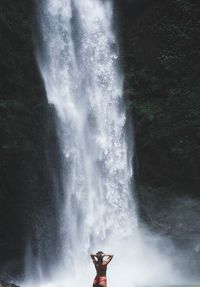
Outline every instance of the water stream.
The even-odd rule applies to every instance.
[[[60,223],[61,245],[62,253],[52,275],[54,282],[47,283],[62,286],[91,286],[94,273],[93,267],[89,256],[91,252],[102,250],[115,255],[109,269],[108,282],[113,286],[131,286],[135,283],[140,284],[166,281],[170,283],[174,280],[173,269],[172,265],[162,253],[154,250],[155,244],[162,249],[164,245],[159,238],[153,238],[139,228],[135,201],[134,197],[132,160],[133,156],[132,133],[128,128],[123,98],[123,76],[120,69],[118,47],[113,27],[113,2],[106,0],[44,0],[39,4],[42,47],[37,51],[38,62],[44,82],[49,103],[55,107],[57,115],[57,133],[62,154],[62,183],[64,194],[61,206]]]

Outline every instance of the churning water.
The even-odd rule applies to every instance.
[[[113,12],[112,1],[104,0],[44,0],[39,4],[42,45],[38,52],[38,62],[45,85],[49,103],[55,106],[57,114],[57,130],[62,156],[62,182],[64,193],[64,201],[61,206],[60,227],[62,254],[48,284],[63,286],[91,286],[94,273],[93,267],[89,257],[89,253],[101,250],[115,255],[108,271],[108,284],[116,287],[121,286],[127,287],[135,284],[171,282],[175,279],[172,264],[153,246],[157,245],[163,247],[159,239],[155,239],[139,230],[132,183],[133,173],[132,167],[133,147],[127,139],[133,135],[128,131],[126,116],[123,101],[123,77],[119,68],[118,53],[116,39],[113,29]]]

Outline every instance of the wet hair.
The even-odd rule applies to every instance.
[[[96,256],[98,260],[98,261],[102,261],[103,259],[103,251],[98,251],[96,254]]]

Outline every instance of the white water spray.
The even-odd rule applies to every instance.
[[[60,218],[61,222],[62,245],[63,255],[58,264],[58,268],[54,271],[55,283],[74,287],[78,285],[91,286],[94,273],[89,254],[100,249],[115,255],[109,269],[109,283],[113,286],[117,287],[122,285],[126,287],[138,284],[170,283],[174,281],[171,263],[152,246],[160,244],[158,239],[152,239],[139,231],[137,220],[137,214],[132,191],[132,151],[133,147],[127,144],[126,117],[123,102],[123,78],[119,70],[117,46],[112,26],[112,2],[104,0],[44,0],[40,7],[41,17],[40,21],[43,40],[43,47],[38,54],[39,65],[44,81],[49,102],[55,106],[58,117],[57,127],[60,146],[63,156],[63,185],[65,192],[64,207]]]

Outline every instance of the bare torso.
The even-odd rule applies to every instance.
[[[91,257],[95,266],[96,271],[97,273],[95,278],[94,279],[93,283],[93,287],[107,287],[107,281],[106,276],[107,266],[112,259],[113,257],[113,255],[107,255],[103,253],[104,252],[99,252],[95,254],[91,254]],[[100,253],[100,257],[99,254],[99,253]]]
[[[96,262],[94,263],[97,274],[97,276],[106,276],[107,267],[107,263],[101,262],[102,263]]]

